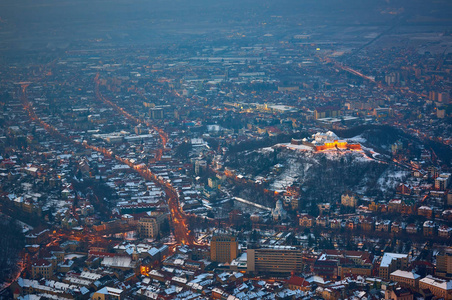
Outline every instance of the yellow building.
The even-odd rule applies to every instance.
[[[380,209],[380,204],[376,203],[373,200],[369,205],[368,207],[370,211],[374,211],[375,212],[380,210],[381,208]]]
[[[312,228],[315,223],[315,219],[311,216],[307,214],[301,214],[299,218],[299,224],[301,227],[308,228]]]
[[[397,287],[399,288],[393,289],[391,288],[386,290],[385,293],[385,298],[383,299],[400,300],[412,300],[414,299],[414,295],[412,293],[409,289],[405,288]]]
[[[412,272],[397,270],[390,274],[390,280],[397,282],[401,285],[405,287],[408,287],[417,289],[419,285],[419,280],[420,276],[417,274]]]
[[[238,252],[238,243],[236,237],[231,236],[227,235],[213,235],[210,246],[210,257],[212,261],[217,262],[226,263],[230,263],[233,259],[237,258]]]
[[[424,278],[419,281],[419,288],[422,289],[429,289],[432,293],[434,295],[437,297],[441,297],[445,299],[446,300],[451,300],[452,298],[452,281],[449,281],[433,277],[429,275],[428,276]]]
[[[148,211],[147,216],[141,218],[138,222],[138,229],[141,236],[147,238],[153,238],[157,237],[158,233],[159,233],[160,227],[167,217],[167,214],[166,214],[159,212],[149,212]]]
[[[52,277],[53,275],[53,267],[52,263],[48,261],[43,259],[39,259],[32,263],[31,268],[32,273],[32,277],[37,279],[44,278],[48,279]]]
[[[356,194],[349,192],[347,192],[341,195],[341,205],[348,207],[356,207],[357,205],[357,198]]]
[[[153,238],[157,237],[159,230],[159,225],[156,218],[154,217],[143,217],[139,219],[138,226],[139,232],[141,237],[148,238]]]
[[[116,300],[120,300],[124,298],[124,295],[123,290],[110,287],[104,287],[93,294],[91,299],[94,300],[111,300],[115,299]]]
[[[372,275],[372,265],[360,265],[354,264],[356,265],[340,265],[338,268],[338,273],[339,275],[342,279],[350,275],[361,276],[363,276],[368,277]]]

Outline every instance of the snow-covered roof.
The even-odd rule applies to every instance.
[[[401,258],[407,258],[408,255],[407,254],[389,253],[385,253],[381,261],[380,266],[381,267],[389,267],[392,261],[393,260]]]
[[[420,278],[420,275],[417,274],[412,272],[404,271],[400,270],[396,270],[389,275],[394,276],[396,276],[411,279],[416,279]]]
[[[118,289],[110,287],[105,287],[95,292],[98,293],[106,295],[112,295],[119,296],[123,291],[120,289]]]
[[[106,266],[115,267],[124,267],[126,268],[131,267],[132,261],[133,260],[129,257],[125,256],[116,256],[112,257],[105,257],[103,261],[102,260],[102,265]]]
[[[442,289],[447,290],[452,290],[452,280],[450,281],[445,280],[433,277],[430,275],[428,275],[428,276],[420,280],[420,282]]]

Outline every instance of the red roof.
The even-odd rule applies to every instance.
[[[39,259],[35,261],[34,261],[32,265],[33,266],[48,266],[52,264],[48,261],[44,259]]]
[[[89,254],[90,256],[103,257],[114,257],[117,256],[113,253],[103,252],[95,251],[91,251],[90,249]]]
[[[288,284],[293,285],[299,286],[302,287],[309,287],[310,285],[310,283],[303,278],[301,277],[296,276],[292,276],[287,282]]]

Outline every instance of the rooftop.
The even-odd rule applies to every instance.
[[[381,261],[380,266],[381,267],[389,267],[393,260],[404,258],[407,258],[408,256],[407,254],[389,253],[385,253]]]

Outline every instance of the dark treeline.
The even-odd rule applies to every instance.
[[[307,132],[297,132],[290,134],[283,134],[276,136],[270,136],[258,141],[245,141],[235,144],[229,145],[228,150],[228,154],[233,154],[244,151],[255,150],[260,148],[272,146],[278,143],[287,143],[294,139],[301,139],[309,136]]]
[[[334,131],[337,135],[343,138],[351,138],[355,136],[360,135],[368,141],[372,146],[376,146],[376,150],[381,151],[386,145],[386,148],[399,140],[405,144],[412,143],[420,145],[424,144],[426,150],[433,150],[435,155],[447,166],[452,163],[452,151],[450,146],[431,140],[427,140],[421,141],[416,137],[410,135],[397,128],[387,125],[362,125],[364,126],[359,126],[348,129]]]
[[[401,130],[391,126],[387,125],[363,125],[341,130],[336,130],[335,133],[339,136],[343,138],[351,138],[358,135],[364,134],[370,137],[371,134],[375,135],[375,138],[379,140],[381,144],[382,143],[393,143],[402,137],[406,137],[409,136]]]
[[[7,218],[0,218],[0,239],[1,243],[0,252],[0,282],[7,282],[9,278],[17,269],[17,262],[19,258],[19,254],[25,244],[24,235],[22,232],[21,226],[14,220]]]

